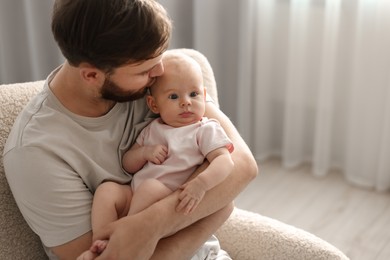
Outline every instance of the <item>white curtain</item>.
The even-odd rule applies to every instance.
[[[283,1],[255,0],[245,2],[242,7],[245,13],[253,13],[248,16],[242,16],[242,28],[249,28],[250,46],[239,46],[242,52],[239,70],[239,82],[245,82],[245,90],[237,92],[242,94],[239,100],[241,109],[238,116],[238,125],[244,132],[257,158],[264,159],[272,155],[280,155],[286,167],[293,167],[305,162],[311,162],[313,166],[313,174],[324,175],[333,167],[340,168],[350,182],[366,187],[373,187],[378,190],[387,190],[390,186],[390,34],[390,0],[375,0],[345,1],[333,0],[319,1],[301,0]]]
[[[390,0],[221,0],[160,0],[174,19],[174,30],[171,48],[185,47],[198,49],[207,56],[213,67],[219,88],[221,106],[224,111],[235,123],[250,146],[257,159],[261,161],[273,156],[281,156],[284,167],[294,167],[307,162],[312,163],[314,175],[324,176],[333,168],[339,168],[349,181],[357,185],[382,191],[390,188]],[[52,39],[50,31],[50,14],[53,0],[32,1],[28,0],[0,1],[0,83],[42,79],[56,66],[62,62],[62,57]]]
[[[390,4],[389,0],[324,0],[320,1],[304,0],[247,0],[243,1],[201,1],[196,4],[195,15],[199,20],[195,47],[211,57],[220,88],[229,92],[222,99],[222,108],[230,114],[258,160],[262,161],[272,156],[280,156],[285,167],[294,167],[307,162],[312,164],[313,174],[320,176],[326,175],[333,168],[340,169],[348,180],[353,184],[382,191],[390,189]],[[222,17],[220,12],[229,13],[236,12],[238,27]],[[235,74],[224,69],[227,65],[235,66]],[[225,80],[234,76],[236,80]]]

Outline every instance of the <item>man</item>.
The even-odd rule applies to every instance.
[[[41,93],[31,101],[18,118],[4,148],[4,165],[8,181],[21,212],[30,226],[40,237],[51,259],[74,259],[89,247],[94,239],[109,239],[108,247],[98,259],[190,259],[201,245],[212,235],[231,213],[233,199],[250,181],[257,173],[256,164],[248,148],[228,118],[211,102],[207,102],[206,117],[218,119],[236,147],[232,155],[235,165],[234,170],[222,184],[206,193],[203,201],[193,213],[187,216],[176,211],[178,191],[135,215],[123,217],[92,235],[90,215],[93,194],[99,184],[105,181],[113,181],[124,184],[131,182],[131,177],[123,172],[121,165],[122,155],[131,145],[140,131],[153,117],[142,98],[147,86],[152,84],[155,78],[163,74],[161,55],[167,48],[171,31],[171,24],[165,10],[154,0],[56,0],[53,11],[52,32],[67,62],[50,74]],[[204,164],[197,170],[196,174],[208,166]]]

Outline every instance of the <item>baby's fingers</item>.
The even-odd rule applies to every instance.
[[[188,196],[185,196],[180,202],[176,209],[178,213],[179,212],[182,212],[186,215],[192,213],[199,203],[199,200],[192,198]]]
[[[181,199],[180,200],[180,201],[177,207],[176,206],[176,211],[179,212],[184,211],[191,198],[187,196],[185,196]]]
[[[185,211],[184,209],[184,214],[186,215],[192,213],[199,203],[198,200],[194,199],[191,199],[186,206]]]

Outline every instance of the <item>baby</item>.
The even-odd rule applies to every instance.
[[[206,90],[203,84],[202,72],[198,63],[187,55],[168,51],[163,56],[164,74],[158,78],[150,88],[146,100],[148,107],[160,116],[143,129],[135,143],[123,156],[123,168],[129,173],[134,175],[131,183],[132,195],[128,195],[128,191],[125,187],[122,195],[107,194],[115,205],[126,196],[131,198],[128,215],[135,214],[180,188],[179,202],[176,210],[185,214],[189,214],[194,211],[207,191],[222,182],[230,173],[234,165],[230,154],[233,150],[233,145],[218,121],[204,117],[206,105]],[[106,204],[94,199],[92,211],[92,229],[96,230],[110,223],[123,209],[116,209],[111,218],[105,218],[108,208]],[[79,259],[93,259],[105,249],[108,241],[99,240],[94,242],[89,251],[85,252]],[[215,257],[222,251],[226,259],[230,259],[224,251],[219,248],[218,241],[212,236],[213,246],[202,249],[218,251],[210,254],[208,259]],[[209,163],[208,167],[196,176],[192,176],[193,172],[203,163],[206,158]],[[98,188],[95,194],[95,199],[100,192]]]

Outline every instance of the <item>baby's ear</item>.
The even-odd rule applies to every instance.
[[[151,95],[147,95],[146,98],[147,104],[149,108],[153,113],[158,114],[159,114],[159,110],[156,104],[154,97]]]
[[[207,92],[206,87],[204,87],[204,99],[206,102],[206,98]]]

